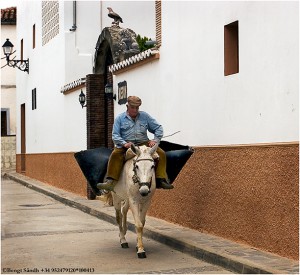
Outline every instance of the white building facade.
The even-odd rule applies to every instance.
[[[175,135],[170,140],[195,146],[207,145],[243,144],[298,141],[298,91],[299,83],[298,48],[297,3],[271,2],[203,2],[167,1],[162,3],[162,42],[159,61],[116,77],[115,83],[127,79],[129,93],[141,96],[144,100],[143,108],[152,112],[163,124],[167,135],[179,130],[180,134]],[[239,73],[224,76],[224,26],[238,20],[239,42]],[[286,23],[282,24],[281,18]],[[117,112],[122,111],[122,106]]]
[[[14,69],[6,65],[6,60],[5,58],[1,60],[1,111],[5,112],[6,122],[6,135],[16,135],[16,102],[16,73]],[[5,43],[7,38],[12,40],[16,40],[16,8],[14,7],[3,9],[1,21],[1,46]]]
[[[17,50],[25,59],[29,58],[29,73],[17,72],[17,171],[24,172],[29,176],[82,195],[86,192],[85,180],[73,157],[74,152],[94,147],[89,145],[90,119],[93,115],[92,107],[82,108],[77,100],[81,90],[88,95],[88,79],[98,70],[93,58],[101,56],[103,48],[95,49],[98,39],[105,29],[111,26],[112,19],[107,16],[107,7],[112,7],[123,19],[124,23],[119,27],[131,29],[137,34],[156,40],[158,45],[148,57],[126,59],[119,63],[111,62],[107,68],[117,99],[110,101],[113,118],[126,109],[125,104],[117,104],[120,99],[118,84],[127,81],[127,95],[136,95],[142,98],[143,103],[141,109],[147,111],[162,124],[166,135],[181,131],[166,140],[198,148],[184,169],[183,175],[194,174],[187,179],[179,176],[168,202],[171,206],[184,191],[188,180],[192,187],[201,185],[201,193],[207,187],[208,196],[214,197],[214,181],[209,181],[217,174],[225,181],[219,191],[221,198],[225,193],[223,188],[233,189],[233,182],[247,189],[253,184],[261,197],[270,196],[269,188],[276,185],[278,178],[274,179],[271,174],[285,168],[286,154],[291,157],[292,167],[297,170],[299,99],[299,2],[261,2],[169,1],[28,1],[18,6]],[[255,172],[257,165],[262,170],[245,184],[243,176],[237,173],[235,179],[231,178],[233,166],[225,166],[219,172],[213,169],[214,161],[204,169],[197,158],[203,155],[204,148],[223,148],[214,158],[217,163],[226,161],[230,164],[232,148],[239,148],[236,163],[253,149],[256,155],[266,154],[262,159],[268,158],[277,160],[264,189],[260,185],[267,169],[264,162],[256,161],[244,164]],[[215,230],[218,225],[209,220],[206,224],[191,227],[234,239],[240,233]],[[287,251],[279,244],[275,248],[271,241],[262,248],[290,257],[297,257],[296,247]],[[168,209],[152,211],[153,215],[186,225],[188,221],[175,219],[167,216]],[[285,183],[291,184],[290,195],[297,189],[297,173],[292,173],[293,177],[285,178]],[[249,244],[259,246],[260,241],[250,234],[242,240]],[[194,165],[203,168],[199,173],[187,170]],[[245,211],[249,198],[241,200],[244,207],[241,212]],[[112,48],[113,43],[104,36],[103,41]],[[292,199],[288,195],[285,202],[293,209],[293,216],[296,211],[288,202]],[[202,171],[212,168],[202,181]],[[270,228],[264,228],[260,234],[265,237]],[[275,150],[266,153],[266,146]],[[158,194],[156,202],[164,201]],[[289,224],[289,228],[294,228],[296,224]],[[250,216],[258,214],[252,211]],[[113,59],[115,54],[111,48]],[[228,159],[224,159],[223,151]]]
[[[6,58],[1,59],[1,167],[2,171],[5,170],[14,170],[16,167],[16,121],[16,73],[15,69],[8,66],[7,63]],[[1,9],[1,46],[5,43],[7,38],[14,40],[16,40],[16,7],[10,7]]]

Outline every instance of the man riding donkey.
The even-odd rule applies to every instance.
[[[120,114],[116,117],[113,127],[112,138],[115,145],[114,149],[110,157],[108,164],[106,181],[103,183],[98,183],[97,188],[109,191],[113,191],[116,183],[119,179],[125,160],[125,153],[127,149],[131,147],[132,144],[140,146],[141,145],[152,147],[159,143],[163,135],[163,127],[153,118],[147,113],[143,111],[139,111],[139,108],[142,103],[141,99],[136,96],[129,96],[127,100],[127,111]],[[169,183],[166,171],[166,156],[164,151],[158,147],[156,151],[159,155],[159,159],[156,170],[156,188],[171,189],[175,187]],[[147,135],[147,130],[154,135],[154,139],[150,141]]]

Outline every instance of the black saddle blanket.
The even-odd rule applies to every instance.
[[[81,151],[74,154],[74,156],[82,171],[85,177],[91,186],[93,190],[97,190],[96,184],[103,181],[106,173],[108,161],[110,156],[113,149],[108,148],[104,147],[99,148],[91,149]],[[166,152],[167,162],[167,172],[170,182],[173,183],[179,173],[193,152],[193,150],[191,147],[177,144],[165,141],[161,141],[159,146]]]

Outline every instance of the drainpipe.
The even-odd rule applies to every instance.
[[[76,23],[76,1],[73,1],[73,25],[71,29],[69,30],[72,31],[76,31],[77,28]]]
[[[102,13],[103,15],[102,7],[103,9],[102,2],[104,1],[100,1],[100,29],[102,32]]]

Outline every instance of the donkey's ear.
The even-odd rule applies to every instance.
[[[153,155],[156,151],[159,145],[157,142],[151,149],[149,153],[151,154],[149,155]]]
[[[131,159],[136,156],[136,153],[133,152],[131,148],[130,148],[126,151],[125,156],[125,161],[129,160],[130,159]]]
[[[131,148],[132,152],[138,156],[141,154],[141,151],[138,146],[136,146],[133,144],[131,144]]]

